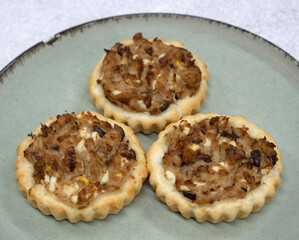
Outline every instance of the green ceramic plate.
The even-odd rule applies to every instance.
[[[1,130],[0,151],[0,239],[156,239],[295,239],[299,238],[298,218],[299,182],[298,150],[299,104],[299,71],[298,62],[289,55],[269,42],[251,33],[226,24],[201,18],[180,15],[160,14],[143,14],[109,18],[84,24],[65,31],[46,42],[41,42],[25,52],[7,66],[0,74],[0,126]],[[139,194],[129,206],[125,207],[116,215],[110,215],[106,220],[72,224],[67,221],[57,221],[51,216],[45,216],[38,210],[32,207],[17,189],[17,183],[14,178],[16,153],[16,148],[28,133],[50,117],[67,112],[80,112],[86,110],[97,110],[89,97],[88,84],[90,74],[103,53],[103,48],[109,48],[116,42],[133,36],[137,32],[142,32],[145,37],[156,37],[182,41],[188,49],[197,55],[207,64],[210,75],[206,100],[199,112],[214,112],[231,115],[243,115],[263,129],[269,132],[276,141],[283,156],[284,172],[282,176],[282,183],[275,195],[259,212],[251,214],[248,218],[228,223],[214,224],[207,222],[201,224],[192,219],[187,220],[178,213],[174,213],[156,197],[155,193],[147,181]],[[156,134],[149,135],[137,134],[146,151],[157,138]]]

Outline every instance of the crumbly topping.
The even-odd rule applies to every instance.
[[[230,126],[230,118],[225,116],[218,116],[210,119],[206,119],[192,125],[183,119],[178,126],[174,126],[171,132],[166,135],[166,142],[168,146],[168,150],[163,157],[163,164],[165,172],[165,176],[168,181],[174,184],[177,190],[190,200],[199,204],[212,203],[216,201],[227,199],[244,198],[246,194],[259,186],[264,175],[267,175],[276,163],[277,159],[277,155],[274,143],[267,141],[266,137],[258,139],[252,138],[248,133],[248,129],[244,126],[240,128]]]
[[[173,103],[188,96],[192,96],[199,90],[201,79],[201,72],[198,66],[195,65],[195,60],[190,52],[183,48],[165,44],[157,38],[152,41],[143,38],[141,33],[137,33],[133,38],[132,44],[126,45],[117,42],[110,50],[105,50],[106,54],[100,72],[101,78],[96,81],[102,86],[106,97],[112,102],[128,111],[143,112],[153,115],[163,113]]]
[[[58,115],[56,120],[48,126],[42,124],[40,134],[30,134],[33,141],[24,152],[25,158],[33,164],[34,170],[33,177],[36,183],[44,185],[47,190],[52,193],[61,200],[70,205],[75,205],[79,208],[84,208],[95,198],[99,195],[119,190],[128,179],[133,178],[130,174],[130,169],[136,164],[136,155],[134,150],[129,148],[129,142],[125,135],[124,130],[117,124],[112,125],[105,121],[100,120],[89,112],[78,114],[70,114]]]

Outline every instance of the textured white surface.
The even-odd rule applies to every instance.
[[[114,0],[88,0],[84,1],[76,0],[54,0],[50,1],[40,0],[1,0],[0,3],[0,70],[4,67],[17,56],[33,45],[52,36],[56,33],[76,25],[89,21],[122,14],[154,12],[179,13],[193,15],[222,21],[242,28],[250,31],[274,43],[297,59],[299,59],[299,0],[293,0],[284,1],[280,0],[232,0],[228,1],[214,0],[155,0],[149,1],[127,0],[120,1]]]

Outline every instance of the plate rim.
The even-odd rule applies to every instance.
[[[291,64],[291,67],[294,63],[295,70],[299,70],[299,62],[284,50],[267,40],[255,34],[241,28],[219,21],[211,19],[195,16],[183,14],[156,13],[146,13],[144,14],[129,14],[110,17],[99,19],[94,20],[87,22],[68,28],[53,35],[54,36],[45,41],[40,41],[24,51],[7,64],[0,72],[0,88],[1,86],[2,75],[4,77],[4,81],[7,81],[9,76],[14,77],[14,72],[15,68],[22,67],[22,63],[24,59],[28,59],[30,62],[30,56],[32,55],[39,54],[39,50],[41,50],[50,46],[57,40],[59,41],[60,35],[67,36],[72,36],[71,33],[80,33],[90,26],[91,27],[98,27],[94,25],[100,24],[104,25],[106,21],[117,22],[118,20],[121,21],[129,16],[133,18],[138,16],[145,20],[146,17],[169,17],[175,21],[177,16],[187,20],[192,18],[205,21],[203,22],[223,25],[219,28],[225,27],[229,28],[231,27],[238,32],[242,31],[242,33],[249,34],[249,38],[253,40],[261,40],[267,44],[272,45],[269,50],[273,51],[272,50],[272,46],[279,54],[279,58],[286,58],[286,64]],[[7,235],[9,238],[13,235]],[[64,37],[62,40],[66,40]]]
[[[239,31],[244,34],[245,33],[251,36],[254,40],[257,39],[261,40],[280,52],[282,54],[284,54],[284,58],[288,59],[296,65],[299,70],[299,60],[295,59],[292,55],[278,46],[272,42],[250,31],[226,22],[204,17],[194,15],[173,13],[157,12],[152,13],[138,13],[117,15],[93,20],[85,22],[63,30],[55,34],[47,40],[41,41],[37,43],[25,50],[12,60],[5,66],[0,71],[0,85],[4,83],[4,79],[11,73],[13,73],[14,68],[20,63],[22,64],[22,60],[26,58],[27,55],[33,54],[41,48],[45,47],[47,44],[52,46],[54,42],[60,39],[60,38],[69,34],[75,33],[84,29],[92,26],[96,24],[99,24],[107,22],[111,20],[118,21],[124,18],[137,18],[141,17],[146,19],[150,17],[172,17],[177,19],[180,18],[190,18],[208,22],[209,23],[215,23],[219,25],[227,28],[231,28],[236,31]]]

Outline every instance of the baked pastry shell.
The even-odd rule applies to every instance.
[[[95,219],[102,219],[106,218],[108,214],[115,214],[119,212],[123,206],[128,205],[139,192],[141,189],[143,181],[147,178],[147,173],[145,157],[145,152],[141,146],[139,141],[132,129],[125,125],[104,117],[96,112],[89,112],[101,120],[109,122],[112,126],[116,124],[122,127],[125,133],[125,137],[129,140],[129,147],[135,150],[136,155],[137,165],[133,167],[135,169],[130,173],[136,179],[131,179],[125,182],[121,189],[117,191],[101,195],[91,201],[88,207],[81,209],[66,204],[60,201],[53,193],[49,193],[42,184],[36,184],[33,178],[34,171],[33,166],[24,156],[24,151],[32,142],[32,138],[28,137],[21,142],[17,149],[17,154],[18,156],[15,163],[16,170],[15,177],[18,182],[18,188],[27,198],[30,203],[35,207],[40,209],[45,215],[53,215],[58,220],[66,219],[73,223],[80,221],[91,221]],[[51,118],[43,123],[48,126],[58,118]],[[41,125],[33,131],[33,134],[39,134],[41,131]]]
[[[175,186],[166,179],[163,166],[163,157],[168,148],[165,142],[165,135],[172,131],[173,126],[178,125],[180,121],[175,123],[169,124],[164,131],[160,132],[158,139],[150,148],[147,154],[147,165],[150,176],[149,180],[157,195],[162,201],[166,203],[171,210],[175,212],[179,212],[186,218],[194,217],[199,222],[209,221],[215,223],[222,221],[231,222],[238,218],[246,218],[251,212],[255,212],[260,210],[264,204],[274,196],[276,188],[280,185],[281,181],[280,175],[283,171],[282,156],[277,147],[275,149],[277,153],[277,162],[268,174],[262,177],[260,186],[253,190],[247,193],[245,198],[220,200],[211,204],[200,204],[193,203],[175,188]],[[245,127],[249,128],[248,132],[251,137],[256,138],[261,138],[266,137],[268,141],[272,142],[277,146],[273,138],[266,132],[258,128],[256,124],[249,122],[244,116],[226,116],[231,118],[229,119],[230,125],[236,127]],[[223,116],[216,113],[211,113],[203,114],[201,113],[193,116],[187,116],[182,119],[187,121],[192,124],[199,121],[217,116]]]
[[[136,132],[142,132],[146,134],[149,134],[153,132],[159,132],[164,129],[166,125],[179,119],[184,116],[196,113],[199,109],[202,102],[204,102],[207,89],[207,82],[209,78],[209,74],[206,70],[207,66],[196,56],[192,54],[195,60],[195,64],[199,67],[202,73],[200,86],[196,94],[191,97],[186,97],[177,101],[169,106],[168,109],[157,115],[151,115],[148,113],[135,112],[127,111],[107,99],[101,85],[97,83],[97,79],[101,79],[101,69],[103,61],[106,55],[106,52],[99,62],[95,66],[90,78],[89,85],[91,99],[93,99],[97,108],[107,117],[114,119],[119,122],[125,123],[129,126]],[[160,39],[164,44],[178,47],[185,48],[183,44],[176,40],[169,42],[164,39]],[[127,39],[121,42],[122,44],[127,45],[131,44],[134,41],[131,39]],[[148,41],[153,41],[153,39],[149,37]]]

